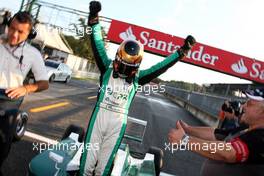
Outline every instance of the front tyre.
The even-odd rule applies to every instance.
[[[15,125],[15,131],[13,141],[20,141],[22,137],[23,137],[26,130],[28,118],[28,114],[26,112],[22,112],[20,111],[17,116],[16,118]]]
[[[66,82],[66,84],[70,82],[71,77],[69,76],[68,75],[64,82],[65,84]]]
[[[155,169],[156,176],[159,176],[161,169],[163,166],[163,158],[164,154],[162,150],[161,149],[157,147],[151,146],[149,149],[148,153],[152,154],[154,155],[154,159]]]
[[[85,133],[83,128],[75,125],[71,125],[69,126],[68,126],[63,135],[61,139],[62,140],[67,139],[65,138],[69,137],[72,132],[77,134],[79,135],[78,140],[80,143],[84,141]]]
[[[54,82],[55,78],[55,76],[56,75],[52,74],[49,79],[49,82]]]

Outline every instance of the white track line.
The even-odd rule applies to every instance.
[[[45,137],[28,131],[26,131],[24,135],[30,138],[38,140],[38,141],[50,144],[55,145],[59,142],[58,141]]]
[[[89,100],[92,99],[96,99],[97,98],[97,94],[96,96],[92,96],[86,98]]]

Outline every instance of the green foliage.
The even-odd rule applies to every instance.
[[[76,55],[80,57],[86,58],[91,61],[94,62],[94,57],[91,45],[91,39],[90,41],[91,36],[88,29],[90,29],[91,28],[87,26],[86,19],[82,18],[79,19],[79,24],[77,25],[75,24],[73,25],[76,31],[76,35],[74,36],[63,35],[72,49],[74,53],[74,55]],[[106,35],[104,30],[102,28],[102,35],[104,36]],[[83,30],[80,30],[81,29]]]

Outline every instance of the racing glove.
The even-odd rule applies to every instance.
[[[181,58],[182,58],[187,55],[188,51],[192,49],[191,48],[195,45],[196,41],[194,37],[190,35],[188,35],[184,42],[184,45],[177,51]]]
[[[99,21],[98,13],[101,11],[101,3],[98,1],[91,1],[89,6],[90,14],[89,12],[88,24],[91,25],[97,24]]]

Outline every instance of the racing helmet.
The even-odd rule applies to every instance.
[[[118,75],[118,76],[122,78],[133,77],[137,71],[139,67],[143,57],[144,48],[142,44],[139,42],[135,40],[133,40],[129,39],[131,40],[126,40],[121,43],[117,51],[116,56],[114,62],[114,70]]]

